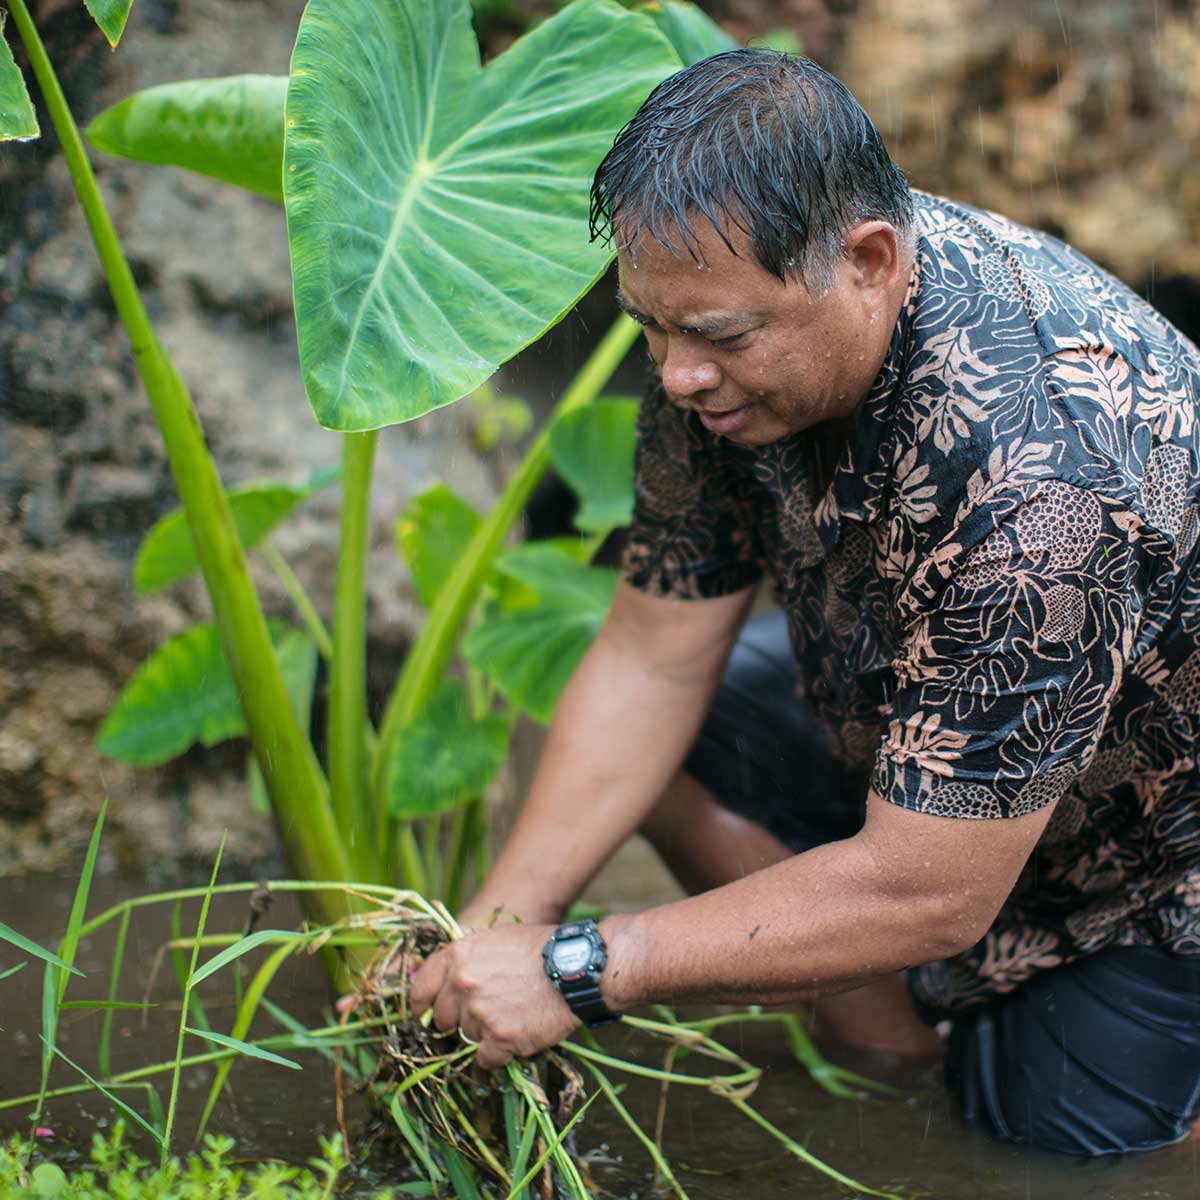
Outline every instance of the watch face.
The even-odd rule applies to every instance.
[[[555,944],[552,955],[554,967],[561,975],[572,975],[581,972],[587,965],[591,956],[591,946],[588,938],[580,936],[566,938]]]

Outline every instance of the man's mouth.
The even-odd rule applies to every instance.
[[[745,404],[732,409],[718,410],[695,409],[702,424],[711,432],[722,435],[734,432],[749,420],[752,404]]]

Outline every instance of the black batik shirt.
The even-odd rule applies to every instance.
[[[789,620],[800,697],[825,729],[835,758],[863,773],[880,797],[909,809],[960,819],[1003,819],[1058,804],[1009,900],[984,938],[968,952],[914,972],[916,994],[931,1007],[947,1011],[1011,989],[1037,972],[1111,945],[1156,945],[1200,955],[1200,556],[1197,552],[1200,351],[1123,285],[1059,241],[979,210],[915,192],[917,249],[913,275],[886,361],[836,462],[822,464],[822,435],[811,430],[763,447],[740,447],[707,432],[696,418],[652,392],[640,411],[635,520],[626,557],[626,576],[637,587],[665,597],[712,597],[745,588],[765,574]]]

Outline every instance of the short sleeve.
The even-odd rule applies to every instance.
[[[975,818],[1016,817],[1057,801],[1091,758],[1133,650],[1144,593],[1144,549],[1134,530],[1139,519],[1119,504],[1066,481],[1048,480],[1004,490],[957,527],[923,564],[924,600],[910,616],[896,661],[897,681],[890,721],[877,758],[873,786],[887,801],[940,816]]]
[[[735,461],[716,437],[707,432],[694,415],[669,404],[661,388],[655,387],[641,404],[637,426],[634,516],[624,555],[624,575],[633,586],[654,594],[682,598],[709,598],[733,593],[751,585],[763,574],[761,550],[756,535],[756,486],[749,472]]]

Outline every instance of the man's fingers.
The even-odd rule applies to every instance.
[[[460,1023],[459,1008],[459,998],[453,989],[447,987],[442,989],[435,1001],[433,1007],[433,1022],[438,1029],[444,1032],[448,1032],[457,1028]]]
[[[478,1043],[483,1042],[484,1034],[480,1023],[463,1012],[458,1026],[459,1031],[466,1041]]]
[[[439,952],[432,955],[422,963],[411,980],[409,992],[409,1002],[414,1015],[420,1017],[434,1002],[442,988],[446,971],[446,958]]]
[[[484,1070],[493,1070],[503,1067],[512,1059],[513,1055],[509,1050],[499,1043],[491,1039],[484,1039],[480,1044],[475,1056],[476,1063]]]

